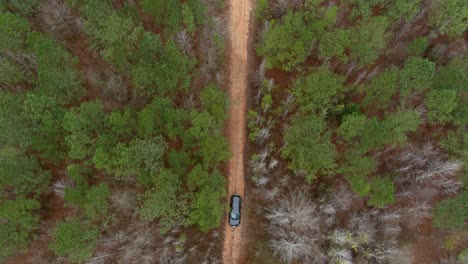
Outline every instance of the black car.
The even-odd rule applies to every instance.
[[[230,201],[231,208],[229,216],[229,223],[232,227],[236,227],[240,225],[241,213],[241,207],[242,199],[239,195],[235,194],[231,196],[231,200]]]

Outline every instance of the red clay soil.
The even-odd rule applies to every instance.
[[[229,163],[229,184],[228,191],[229,197],[233,194],[238,194],[244,197],[244,148],[246,141],[246,105],[249,70],[248,57],[248,47],[250,18],[251,4],[250,0],[229,0],[229,9],[230,49],[229,59],[230,63],[229,91],[231,103],[227,127],[232,156],[232,158]],[[243,252],[241,239],[242,231],[242,226],[233,229],[226,220],[225,227],[225,232],[223,252],[223,264],[235,264],[239,263]]]

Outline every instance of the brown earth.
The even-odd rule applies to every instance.
[[[248,47],[251,4],[251,0],[229,0],[229,30],[230,34],[229,41],[230,49],[229,59],[230,63],[229,90],[231,104],[229,114],[229,119],[227,124],[228,134],[232,156],[229,165],[228,178],[229,176],[228,198],[233,194],[238,194],[244,197],[244,148],[246,141],[246,108],[248,77]],[[233,229],[226,220],[223,254],[223,263],[228,264],[240,263],[243,242],[241,242],[242,234],[242,226]]]

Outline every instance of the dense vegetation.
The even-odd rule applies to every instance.
[[[225,178],[220,172],[220,165],[230,157],[227,140],[223,137],[223,124],[227,114],[228,100],[222,89],[222,69],[224,50],[222,24],[219,18],[224,7],[222,1],[191,0],[187,1],[34,0],[22,1],[1,0],[0,11],[0,167],[0,261],[12,255],[24,253],[33,239],[46,246],[35,260],[50,263],[56,260],[77,263],[88,261],[104,261],[115,263],[149,263],[185,260],[185,230],[190,229],[192,239],[210,236],[205,233],[220,226],[225,207]],[[190,251],[191,258],[218,258],[219,254],[208,254],[213,244],[203,249]],[[169,244],[156,243],[155,239],[171,239],[175,236],[177,241]],[[138,233],[158,229],[148,237]],[[128,232],[125,239],[120,236],[122,232]],[[154,251],[164,251],[155,256]]]
[[[468,160],[467,151],[468,125],[468,61],[465,47],[468,13],[466,1],[409,1],[313,1],[263,0],[258,3],[255,15],[258,25],[255,50],[260,62],[254,80],[253,102],[249,115],[249,139],[255,146],[251,154],[250,169],[254,195],[262,197],[255,217],[267,226],[266,231],[258,231],[259,242],[252,245],[251,260],[255,263],[278,263],[271,253],[285,263],[406,263],[412,259],[413,263],[466,262],[466,233],[464,229],[468,215],[467,198]],[[428,254],[431,243],[444,248],[442,253]],[[432,242],[419,242],[423,235],[437,234]],[[418,251],[422,243],[426,243],[423,253]],[[267,204],[267,211],[261,210]]]

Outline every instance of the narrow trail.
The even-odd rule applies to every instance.
[[[228,174],[229,182],[228,193],[229,197],[233,194],[238,194],[244,197],[244,148],[246,141],[246,108],[248,77],[248,49],[249,23],[251,7],[251,0],[229,0],[229,14],[230,50],[229,59],[230,65],[229,69],[230,73],[229,78],[229,90],[231,105],[230,104],[229,118],[227,126],[232,158],[229,163],[229,170]],[[238,228],[232,228],[225,220],[225,233],[223,251],[223,264],[239,264],[242,253],[242,227],[245,221]],[[244,199],[244,203],[249,202]]]

